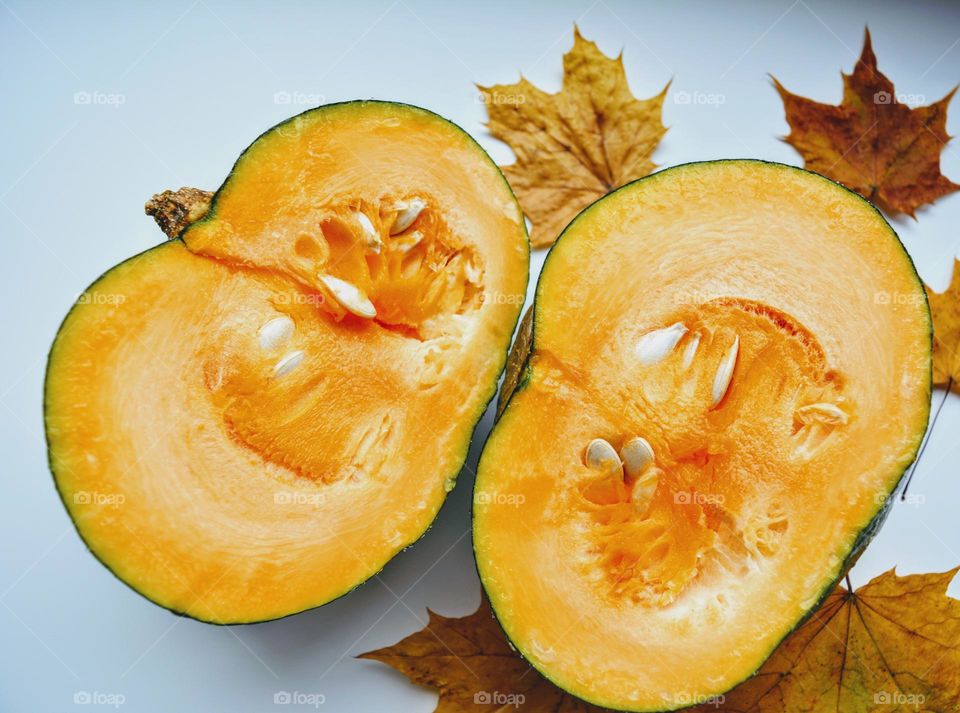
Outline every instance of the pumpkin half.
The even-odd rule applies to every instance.
[[[45,417],[51,467],[70,516],[92,552],[123,581],[162,606],[211,623],[250,622],[280,617],[326,603],[366,580],[429,527],[464,461],[473,428],[495,390],[527,281],[528,245],[520,209],[496,165],[460,128],[423,109],[385,102],[352,102],[313,109],[269,130],[245,151],[216,195],[208,214],[174,239],[114,267],[85,291],[62,325],[50,354],[45,390]]]
[[[753,674],[783,638],[814,609],[882,521],[891,495],[914,456],[928,421],[932,328],[921,282],[893,230],[868,202],[822,177],[793,167],[754,161],[724,161],[682,165],[630,184],[590,206],[573,221],[551,251],[538,284],[532,322],[532,343],[516,359],[518,382],[482,454],[474,497],[474,534],[479,573],[497,616],[510,639],[531,664],[560,687],[599,706],[636,711],[668,710],[706,702]]]

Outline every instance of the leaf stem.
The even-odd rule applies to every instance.
[[[938,419],[944,405],[951,391],[954,382],[952,376],[950,376],[945,387],[944,394],[938,406],[919,450],[916,458],[910,469],[904,489],[901,495],[901,501],[905,501],[908,489],[913,479],[916,469],[925,450],[928,444],[935,425]]]

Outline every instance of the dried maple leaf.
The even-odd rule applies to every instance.
[[[886,211],[914,216],[916,208],[960,188],[940,173],[940,153],[950,137],[946,132],[946,110],[956,88],[931,105],[912,108],[898,100],[892,82],[878,70],[870,36],[867,30],[862,53],[851,75],[843,74],[844,94],[840,106],[824,104],[790,93],[774,78],[775,85],[783,101],[790,132],[786,139],[803,156],[806,167],[836,180],[859,193]]]
[[[507,143],[516,155],[516,162],[502,167],[533,227],[531,242],[536,247],[551,245],[569,221],[588,204],[629,181],[647,175],[656,168],[650,157],[666,131],[661,119],[663,103],[669,82],[658,95],[646,100],[637,100],[630,91],[622,61],[622,54],[614,59],[604,55],[592,41],[585,40],[575,26],[574,46],[563,58],[564,75],[562,90],[555,94],[545,93],[523,78],[517,84],[480,87],[489,115],[488,127],[493,135]]]
[[[838,586],[819,609],[781,645],[755,676],[712,703],[695,708],[696,712],[725,711],[732,713],[818,713],[825,712],[864,713],[871,711],[960,711],[960,601],[946,596],[946,590],[958,569],[944,573],[899,576],[891,569],[852,593]]]
[[[527,664],[509,645],[485,598],[476,612],[463,618],[449,618],[430,612],[427,626],[392,646],[361,654],[360,658],[373,659],[387,664],[404,674],[415,683],[437,689],[440,695],[435,713],[457,713],[498,710],[521,710],[528,713],[598,713],[604,710],[574,698],[553,685]]]
[[[955,259],[954,268],[950,285],[944,293],[936,293],[925,285],[933,322],[933,380],[936,385],[947,384],[948,388],[960,386],[960,260]]]
[[[699,713],[726,711],[730,713],[837,713],[866,713],[870,711],[960,711],[960,601],[946,596],[946,589],[956,573],[957,568],[946,573],[899,576],[891,569],[852,593],[839,585],[813,615],[782,643],[756,675],[723,696],[712,697],[693,710]],[[521,709],[529,713],[596,713],[603,710],[570,696],[539,675],[510,647],[484,599],[476,613],[460,619],[442,617],[431,612],[428,626],[392,646],[360,655],[389,664],[416,683],[439,690],[437,713]]]

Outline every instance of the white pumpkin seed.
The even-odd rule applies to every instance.
[[[420,230],[415,230],[392,243],[402,253],[407,253],[421,242],[424,236]]]
[[[300,350],[296,350],[287,354],[283,357],[274,365],[273,374],[276,377],[283,376],[291,372],[300,365],[304,358],[304,352]]]
[[[390,235],[396,235],[408,229],[413,223],[427,204],[422,198],[414,198],[407,202],[399,202],[396,206],[398,213],[390,230]]]
[[[717,406],[723,399],[726,394],[731,382],[738,356],[739,348],[739,336],[736,336],[732,345],[727,349],[722,358],[718,367],[714,380],[712,390],[712,406]]]
[[[364,318],[371,319],[376,316],[376,308],[363,291],[351,283],[330,275],[321,275],[319,279],[326,286],[338,303],[351,313]]]
[[[601,438],[595,438],[588,445],[585,452],[585,464],[592,469],[607,472],[619,470],[622,478],[622,467],[620,459],[616,451],[609,442]]]
[[[683,365],[684,369],[689,368],[692,363],[701,339],[700,333],[694,333],[685,348],[683,354]]]
[[[655,456],[653,449],[647,440],[638,436],[630,439],[621,448],[620,455],[623,461],[625,475],[629,479],[637,478],[653,463]]]
[[[295,330],[295,325],[293,321],[290,317],[284,315],[275,318],[268,321],[262,325],[259,331],[259,342],[261,349],[268,350],[272,349],[289,339],[293,334]]]
[[[659,476],[662,471],[659,468],[653,467],[648,469],[635,480],[631,488],[631,500],[638,511],[643,513],[648,510],[658,485],[659,480]]]
[[[801,423],[808,424],[818,422],[830,425],[845,425],[849,420],[848,414],[836,405],[828,402],[821,402],[807,405],[797,409],[796,414],[798,419]]]
[[[660,362],[672,352],[680,340],[688,330],[686,326],[678,322],[668,327],[652,331],[640,337],[635,348],[636,356],[642,364],[649,366]]]
[[[361,228],[366,246],[374,253],[380,254],[382,246],[382,241],[378,232],[374,227],[369,217],[361,211],[356,211],[356,218]]]

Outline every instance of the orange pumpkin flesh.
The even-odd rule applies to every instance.
[[[519,208],[497,168],[466,133],[429,112],[395,103],[353,102],[309,111],[264,134],[238,161],[206,217],[181,236],[119,265],[91,286],[65,321],[52,348],[46,386],[46,422],[52,470],[67,508],[92,552],[130,586],[165,607],[214,623],[247,622],[276,618],[328,602],[367,579],[429,527],[463,462],[473,427],[495,389],[526,282],[528,248]],[[406,228],[400,224],[402,212],[415,199],[425,205]],[[357,299],[373,305],[374,316],[358,315]]]
[[[495,612],[512,642],[533,665],[562,688],[599,706],[638,711],[677,709],[722,693],[755,672],[784,636],[815,607],[882,520],[888,497],[913,459],[926,425],[930,390],[930,318],[920,282],[906,253],[881,215],[860,198],[821,177],[790,167],[748,160],[684,165],[631,184],[589,207],[568,227],[546,261],[535,298],[532,345],[515,390],[481,457],[474,500],[474,532],[479,571]],[[641,475],[624,473],[618,461],[590,463],[584,452],[593,439],[605,439],[624,459],[624,446],[637,436],[647,440],[654,458]]]

